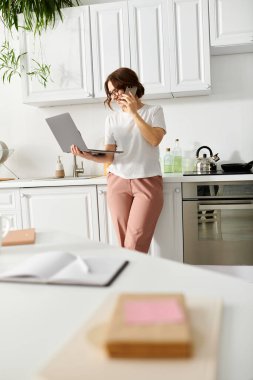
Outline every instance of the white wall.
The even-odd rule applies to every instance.
[[[211,147],[214,153],[218,152],[222,161],[248,161],[253,160],[253,53],[221,56],[215,56],[211,58],[212,81],[212,94],[208,96],[156,100],[147,102],[154,104],[161,104],[164,109],[168,132],[161,144],[162,153],[167,146],[172,146],[175,138],[179,138],[186,156],[194,158],[196,149],[202,145],[207,145]],[[4,85],[0,81],[0,140],[5,142],[9,148],[15,149],[13,155],[8,159],[7,164],[19,177],[52,176],[54,172],[57,155],[61,155],[65,168],[66,174],[71,175],[72,158],[70,154],[63,154],[60,150],[45,121],[45,117],[68,111],[70,112],[87,141],[87,146],[94,147],[103,147],[103,134],[106,111],[103,104],[96,104],[41,108],[37,108],[22,104],[21,87],[20,79],[18,77],[9,84]],[[103,173],[102,165],[84,162],[86,174],[93,174]],[[0,167],[0,177],[7,174],[3,167]]]

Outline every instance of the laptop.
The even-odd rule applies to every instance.
[[[76,145],[80,151],[84,152],[88,152],[94,155],[98,155],[108,153],[123,153],[123,151],[102,150],[96,149],[92,149],[88,148],[82,137],[82,136],[69,113],[66,113],[45,119],[55,137],[61,148],[65,153],[70,153],[70,145]]]

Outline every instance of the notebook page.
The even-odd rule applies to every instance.
[[[73,261],[68,265],[63,268],[51,277],[50,276],[50,281],[55,281],[57,280],[73,282],[80,281],[84,281],[85,277],[89,271],[89,269],[86,263],[78,256],[77,255],[74,261]]]
[[[68,265],[76,259],[75,255],[69,253],[58,251],[52,251],[48,252],[36,254],[12,270],[6,272],[1,274],[0,278],[13,277],[31,277],[43,279],[48,279],[63,268]]]

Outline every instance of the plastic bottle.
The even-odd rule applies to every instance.
[[[164,173],[172,173],[173,171],[173,157],[171,153],[170,148],[166,148],[166,152],[163,159],[163,169]]]
[[[64,168],[60,158],[60,156],[58,156],[57,165],[56,163],[55,177],[58,178],[64,178],[65,176]]]
[[[181,173],[182,171],[182,150],[179,144],[179,139],[176,139],[175,141],[175,145],[172,152],[173,156],[173,172],[176,173]]]

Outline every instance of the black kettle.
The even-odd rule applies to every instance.
[[[220,158],[219,159],[218,154],[217,152],[214,156],[210,147],[206,146],[201,146],[196,152],[196,159],[197,157],[196,165],[195,165],[197,173],[214,172],[216,172],[217,168],[216,163]],[[209,151],[210,155],[211,156],[207,157],[207,154],[203,154],[203,156],[199,158],[199,154],[202,149],[206,149]]]

